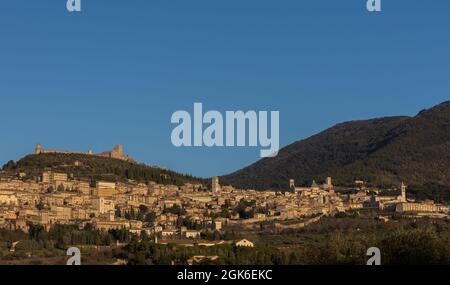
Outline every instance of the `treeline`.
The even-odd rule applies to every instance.
[[[429,199],[434,201],[438,203],[450,203],[450,186],[442,185],[434,183],[429,183],[424,185],[418,186],[412,186],[408,187],[408,195],[416,199],[416,200],[423,201]]]
[[[364,265],[368,258],[366,254],[369,247],[378,247],[381,252],[382,265],[450,265],[450,235],[448,231],[442,232],[436,227],[431,226],[423,228],[407,228],[395,231],[382,237],[378,237],[375,235],[366,235],[335,233],[329,235],[321,242],[312,247],[293,252],[300,264],[321,265]]]
[[[108,232],[93,229],[92,224],[86,224],[81,230],[78,226],[70,225],[53,225],[47,233],[42,225],[29,224],[28,235],[29,240],[37,242],[46,247],[51,246],[60,249],[65,250],[71,246],[84,245],[110,246],[118,242],[123,243],[130,242],[132,235],[128,230],[122,229],[109,230]]]
[[[115,217],[121,219],[119,218],[124,218],[128,220],[136,220],[144,222],[151,223],[155,221],[157,217],[155,212],[150,210],[147,206],[143,205],[140,205],[137,211],[132,207],[132,208],[128,210],[123,213],[122,212],[119,207],[116,206],[115,211]]]
[[[430,226],[423,228],[416,228],[412,227],[393,232],[381,238],[371,235],[361,235],[338,232],[327,235],[321,242],[304,244],[284,250],[270,245],[264,245],[253,248],[242,248],[227,244],[213,247],[184,247],[173,244],[163,245],[155,244],[148,240],[138,241],[132,239],[127,249],[129,264],[134,265],[185,265],[189,259],[195,256],[218,256],[218,260],[204,260],[201,264],[208,265],[365,265],[368,259],[367,250],[375,246],[381,249],[382,265],[450,265],[450,237],[449,232],[440,232],[438,228]]]
[[[268,246],[253,248],[243,248],[228,244],[211,247],[199,247],[201,246],[187,247],[179,246],[175,244],[168,244],[166,245],[156,244],[149,240],[143,240],[139,242],[137,239],[133,239],[127,247],[129,265],[186,265],[189,259],[195,256],[220,256],[216,261],[206,260],[200,264],[209,265],[263,265],[272,264],[276,265],[291,264],[290,256],[275,248]]]
[[[254,248],[240,248],[228,243],[211,247],[194,246],[186,247],[175,244],[155,244],[152,237],[143,234],[139,237],[130,233],[126,230],[113,230],[106,232],[97,231],[88,225],[81,229],[76,226],[56,225],[47,232],[39,225],[30,225],[28,235],[18,231],[0,230],[0,242],[5,243],[10,247],[14,241],[20,241],[15,250],[38,250],[45,249],[49,252],[56,250],[66,251],[68,247],[87,245],[105,246],[108,251],[107,257],[125,259],[131,265],[184,265],[194,256],[218,256],[216,260],[205,259],[201,264],[210,265],[364,265],[367,261],[367,248],[378,247],[381,251],[382,265],[450,265],[450,226],[448,222],[428,220],[413,221],[401,219],[392,223],[370,222],[363,223],[364,218],[350,217],[336,218],[331,224],[331,218],[307,228],[291,232],[287,231],[271,237],[262,235]],[[118,241],[127,244],[123,250],[109,248]],[[242,232],[225,234],[227,239],[239,239]],[[216,239],[212,231],[210,239]]]

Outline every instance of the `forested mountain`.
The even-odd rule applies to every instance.
[[[335,184],[344,185],[352,185],[355,179],[368,181],[371,185],[382,186],[398,185],[402,181],[419,188],[428,185],[441,186],[449,188],[450,184],[450,100],[427,110],[423,110],[413,117],[390,117],[360,121],[353,121],[339,124],[309,138],[294,143],[282,149],[277,157],[263,159],[237,172],[221,177],[224,183],[244,188],[252,188],[260,190],[272,188],[279,189],[286,189],[290,178],[296,179],[299,185],[309,183],[314,179],[319,181],[323,180],[328,176],[332,176]]]

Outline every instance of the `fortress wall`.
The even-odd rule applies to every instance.
[[[122,145],[116,145],[112,151],[109,151],[96,154],[93,154],[92,151],[82,152],[71,151],[57,150],[44,149],[38,144],[35,149],[35,153],[36,155],[41,154],[74,154],[93,155],[101,157],[113,158],[122,160],[130,162],[134,162],[134,159],[132,157],[123,154],[123,149]]]
[[[43,149],[38,153],[35,154],[91,154],[88,152],[77,152],[71,151],[55,150],[47,150]]]

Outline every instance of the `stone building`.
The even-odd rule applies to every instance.
[[[68,175],[65,173],[58,173],[50,171],[44,171],[42,175],[42,182],[45,183],[56,185],[63,184],[63,183],[68,181]]]
[[[36,155],[43,154],[92,154],[92,151],[90,150],[86,152],[77,152],[73,151],[59,150],[45,149],[39,144],[37,144],[35,148],[35,153]]]
[[[103,197],[110,197],[115,195],[118,193],[116,188],[116,184],[115,182],[111,182],[97,181],[96,184],[96,186],[93,192],[94,196]]]
[[[18,206],[18,201],[17,196],[14,192],[6,191],[1,191],[0,194],[0,205]]]
[[[131,227],[130,222],[125,220],[120,220],[122,221],[95,221],[93,224],[94,228],[103,231],[107,231],[116,229],[120,230],[121,229],[125,229],[129,230]]]
[[[115,210],[115,205],[114,200],[110,199],[106,199],[102,197],[98,197],[100,198],[94,198],[92,201],[93,206],[95,210],[97,210],[100,214],[104,214]]]
[[[134,160],[131,156],[127,155],[124,154],[123,150],[123,146],[120,144],[119,144],[115,146],[112,151],[108,151],[97,154],[96,155],[104,157],[113,158],[131,162],[134,162]]]
[[[417,212],[430,213],[434,213],[439,212],[439,207],[433,204],[429,203],[430,204],[422,203],[398,203],[396,207],[396,212],[404,213],[405,212]]]

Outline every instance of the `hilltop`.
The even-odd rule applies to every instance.
[[[11,161],[3,166],[3,170],[7,173],[13,173],[24,172],[30,177],[37,177],[41,175],[43,171],[50,169],[67,173],[73,174],[74,178],[122,182],[132,180],[143,183],[153,181],[162,184],[167,184],[182,185],[185,183],[191,183],[200,184],[206,182],[201,179],[190,176],[177,173],[172,171],[120,159],[77,153],[43,153],[39,154],[28,155],[16,162]]]

